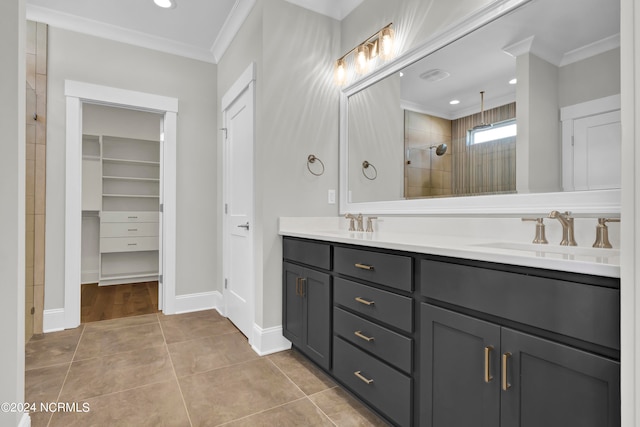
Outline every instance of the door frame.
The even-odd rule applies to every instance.
[[[226,303],[226,282],[229,272],[229,250],[230,243],[228,235],[230,226],[225,207],[231,190],[229,186],[229,153],[226,135],[227,128],[222,127],[224,132],[222,152],[223,153],[222,170],[223,205],[222,214],[223,218],[222,261],[222,281],[223,287],[222,291],[224,312],[222,314],[227,316]],[[226,126],[228,109],[238,97],[248,90],[250,94],[247,107],[251,109],[253,117],[253,139],[254,166],[255,164],[255,89],[256,67],[255,62],[252,62],[227,91],[221,100],[222,124]],[[255,301],[257,280],[255,262],[255,175],[252,179],[252,192],[251,196],[253,200],[251,212],[249,214],[249,220],[252,230],[248,235],[251,255],[251,261],[248,265],[253,282],[251,293],[250,309],[252,317],[250,321],[254,326],[254,331],[247,337],[250,345],[255,343]],[[256,173],[252,169],[252,174]]]
[[[65,221],[64,266],[64,329],[70,329],[80,325],[81,244],[82,210],[82,104],[96,104],[156,113],[163,115],[164,138],[164,154],[161,165],[163,186],[162,243],[162,286],[160,290],[159,300],[162,304],[162,311],[166,314],[175,314],[176,230],[176,154],[178,99],[152,94],[70,80],[65,80],[66,112]]]

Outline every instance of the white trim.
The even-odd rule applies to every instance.
[[[339,21],[343,20],[347,16],[364,1],[362,0],[326,0],[322,1],[312,0],[285,0],[290,3],[323,15],[328,16]]]
[[[59,28],[132,45],[189,58],[211,63],[216,63],[216,59],[209,49],[188,44],[113,25],[98,21],[65,13],[41,6],[26,4],[27,19],[48,24],[53,27]]]
[[[82,155],[81,151],[82,129],[82,102],[114,106],[164,114],[164,130],[163,191],[164,210],[163,215],[163,270],[162,301],[164,314],[171,314],[175,313],[176,263],[176,156],[178,99],[75,81],[65,80],[65,90],[67,110],[66,120],[65,217],[65,267],[64,328],[76,328],[80,323],[81,244],[81,184],[81,173]]]
[[[640,68],[640,34],[637,30],[640,19],[640,8],[635,0],[621,0],[621,112],[622,134],[622,158],[621,162],[622,184],[621,261],[621,321],[621,426],[626,427],[640,427],[640,267],[637,262],[640,248],[640,234],[638,230],[640,219],[640,91],[638,75]]]
[[[65,329],[65,309],[50,309],[48,310],[44,310],[43,315],[43,332],[46,333],[60,331]]]
[[[214,58],[214,63],[218,63],[232,42],[238,32],[249,15],[252,9],[255,4],[256,0],[237,0],[228,16],[227,17],[210,50]]]
[[[239,77],[223,96],[221,100],[221,110],[225,111],[231,104],[249,85],[253,81],[255,81],[256,70],[256,66],[255,62],[252,62]]]
[[[220,308],[222,305],[222,294],[218,291],[209,291],[211,292],[206,292],[182,295],[177,295],[175,298],[175,314],[179,314],[213,309],[217,309],[220,313]]]
[[[31,421],[29,413],[27,412],[28,413],[23,413],[21,418],[17,426],[18,427],[31,427]]]
[[[561,67],[583,60],[608,51],[620,47],[620,34],[618,34],[611,36],[593,43],[565,53],[562,58],[559,65]]]
[[[282,326],[271,327],[264,329],[254,323],[253,330],[253,334],[251,342],[252,349],[259,355],[263,356],[282,351],[287,350],[291,348],[291,342],[284,337],[282,333],[283,329]]]

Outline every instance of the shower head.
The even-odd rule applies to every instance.
[[[431,150],[436,149],[436,154],[437,156],[441,156],[445,154],[447,150],[447,145],[443,143],[438,145],[433,145],[428,148]]]
[[[481,123],[473,127],[472,130],[477,130],[491,127],[493,125],[485,123],[484,118],[484,91],[480,91],[481,103],[481,110],[480,115],[481,113],[480,119]]]

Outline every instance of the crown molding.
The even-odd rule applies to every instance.
[[[564,66],[581,60],[586,59],[601,53],[620,47],[620,33],[614,35],[574,50],[565,53],[560,63],[560,66]]]
[[[214,63],[218,63],[230,45],[234,38],[249,15],[257,0],[237,0],[226,19],[219,33],[209,52],[213,55]]]
[[[216,58],[210,50],[143,33],[136,31],[65,13],[39,6],[27,5],[26,10],[26,16],[28,20],[45,23],[53,27],[64,29],[132,45],[176,55],[211,63],[216,63]]]

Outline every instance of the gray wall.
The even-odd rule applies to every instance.
[[[0,132],[2,139],[0,146],[0,168],[2,175],[0,182],[0,198],[2,205],[0,212],[0,270],[2,273],[0,309],[0,402],[24,402],[25,272],[25,85],[26,79],[25,60],[25,29],[26,25],[24,0],[3,0],[0,4],[0,55],[3,59],[0,64]],[[22,414],[0,411],[0,426],[17,426]]]
[[[620,48],[616,48],[584,60],[573,63],[559,68],[559,107],[563,107],[613,95],[620,94],[621,81],[620,56]]]
[[[211,64],[107,40],[55,28],[49,26],[49,65],[47,153],[47,196],[45,309],[63,308],[64,296],[64,178],[65,148],[65,109],[64,80],[68,79],[179,98],[179,108],[177,131],[177,239],[176,294],[181,295],[214,290],[218,266],[216,249],[217,231],[215,226],[216,188],[210,184],[217,180],[215,165],[217,161],[216,138],[217,130],[216,111],[216,66]]]

